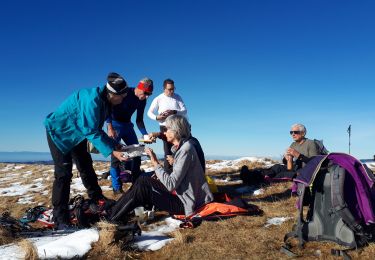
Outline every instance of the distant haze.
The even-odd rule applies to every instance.
[[[0,162],[45,162],[52,161],[51,153],[47,152],[36,152],[26,151],[22,151],[20,152],[0,152]],[[242,156],[232,156],[212,155],[206,155],[206,159],[209,160],[229,160],[239,158]],[[93,161],[94,160],[100,160],[109,161],[110,157],[106,158],[99,154],[92,154]],[[160,159],[163,155],[157,155]]]

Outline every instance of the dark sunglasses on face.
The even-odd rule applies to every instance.
[[[301,134],[301,131],[290,131],[290,133],[291,135],[296,134],[297,135]]]

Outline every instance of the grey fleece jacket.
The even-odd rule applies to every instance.
[[[158,178],[169,191],[176,190],[177,195],[183,204],[185,211],[185,215],[190,215],[197,209],[203,205],[212,201],[213,201],[213,196],[209,189],[202,167],[195,149],[190,140],[188,140],[177,150],[174,156],[173,171],[171,174],[166,173],[160,165],[156,167],[155,172]]]
[[[309,158],[313,157],[314,156],[319,155],[318,147],[314,141],[306,138],[306,140],[301,144],[294,142],[290,145],[290,147],[296,150],[301,154],[300,158],[298,158],[300,162],[297,162],[297,164],[299,163],[300,164],[302,163],[299,168],[304,167],[306,164]]]

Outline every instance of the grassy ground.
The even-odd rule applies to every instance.
[[[92,259],[287,259],[288,257],[279,251],[283,243],[284,234],[291,230],[297,213],[295,207],[296,198],[291,196],[290,189],[291,183],[279,183],[262,187],[264,191],[260,196],[243,196],[245,200],[260,207],[264,212],[263,216],[241,216],[225,220],[210,222],[204,222],[198,227],[194,229],[184,229],[173,232],[171,236],[175,238],[172,242],[158,251],[152,252],[138,252],[130,249],[124,244],[113,244],[113,233],[110,227],[101,231],[99,241],[93,245],[92,249],[85,258]],[[24,167],[18,171],[24,173],[32,170],[32,174],[22,174],[9,180],[3,180],[0,184],[0,188],[7,187],[11,182],[32,183],[34,179],[43,178],[46,194],[42,195],[38,192],[33,192],[33,204],[18,204],[18,196],[1,196],[0,212],[9,211],[14,217],[20,217],[27,208],[35,206],[39,204],[46,205],[50,204],[51,189],[53,178],[52,166],[38,165],[21,165]],[[302,259],[338,259],[330,255],[330,248],[339,248],[335,243],[309,242],[304,250],[293,249]],[[225,169],[225,170],[207,173],[217,178],[229,178],[230,182],[219,182],[219,190],[234,193],[234,189],[242,185],[235,181],[238,179],[238,169]],[[370,244],[368,247],[349,253],[354,259],[374,259],[375,251],[375,244]],[[265,228],[267,220],[276,217],[289,217],[291,218],[279,226],[273,225]],[[0,245],[16,241],[8,234],[0,228]],[[31,245],[23,241],[19,241],[32,260],[36,257]],[[108,163],[101,163],[94,164],[96,171],[102,171],[108,169]],[[0,163],[0,179],[11,175],[1,171],[7,165]],[[100,180],[101,185],[110,185],[110,180]],[[244,162],[251,168],[263,166],[261,165],[254,165],[249,162]],[[104,193],[109,197],[113,197],[110,190]],[[99,225],[109,225],[104,222]]]

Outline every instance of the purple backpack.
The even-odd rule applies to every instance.
[[[349,250],[366,245],[372,238],[372,231],[375,221],[374,205],[375,199],[375,190],[374,185],[375,179],[372,171],[355,158],[347,154],[339,153],[329,153],[331,154],[317,156],[310,160],[308,164],[303,168],[299,170],[297,176],[294,180],[294,189],[299,197],[297,204],[299,215],[297,219],[297,223],[294,227],[292,232],[286,234],[284,240],[287,244],[281,249],[291,255],[290,246],[287,242],[289,238],[294,237],[298,238],[300,247],[309,241],[332,241],[345,246],[349,247]],[[345,250],[332,250],[332,254],[339,255],[347,255]],[[304,217],[304,208],[307,207],[307,212]]]

